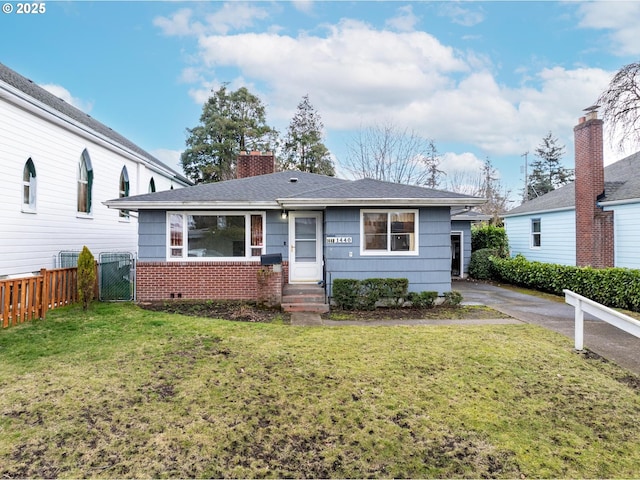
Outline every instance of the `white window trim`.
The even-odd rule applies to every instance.
[[[419,209],[360,209],[360,256],[419,256],[419,251],[420,247],[419,242]],[[414,224],[415,246],[415,250],[411,251],[391,251],[390,248],[391,243],[390,238],[391,235],[389,225],[387,230],[388,240],[388,250],[366,250],[365,247],[364,220],[364,213],[384,213],[388,215],[392,213],[413,213],[415,220]]]
[[[266,247],[267,225],[265,211],[232,211],[166,211],[166,260],[170,262],[225,262],[234,261],[238,262],[247,261],[247,262],[259,260],[261,255],[251,256],[251,251],[256,248],[261,248],[261,254],[265,253]],[[191,215],[196,216],[245,216],[245,251],[248,254],[242,257],[237,256],[227,257],[188,257],[188,222],[186,217]],[[183,215],[183,228],[182,232],[183,246],[174,248],[182,248],[182,257],[171,257],[171,230],[170,219],[171,215]],[[261,247],[256,247],[251,245],[251,216],[258,215],[262,216],[263,230],[263,243]]]
[[[530,221],[530,249],[534,250],[538,250],[542,248],[541,247],[542,241],[541,243],[542,235],[542,222],[540,217],[535,217],[537,218],[531,218]],[[540,227],[540,231],[539,232],[535,232],[533,231],[533,227],[534,221],[538,221]],[[540,245],[535,246],[534,241],[534,235],[538,235],[539,237],[539,241]]]

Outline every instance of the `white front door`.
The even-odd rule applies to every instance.
[[[289,219],[289,283],[316,283],[323,280],[322,229],[322,212],[290,212]]]

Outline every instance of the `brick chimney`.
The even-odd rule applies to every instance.
[[[241,152],[237,159],[237,167],[236,165],[237,178],[243,178],[274,173],[275,171],[275,158],[273,153],[269,152],[264,153],[257,151],[253,151],[249,153],[245,152]]]
[[[575,149],[575,205],[576,227],[576,265],[601,268],[614,266],[613,223],[613,211],[604,211],[596,204],[604,196],[603,121],[597,118],[597,107],[589,107],[586,117],[581,117],[578,125],[574,127]]]

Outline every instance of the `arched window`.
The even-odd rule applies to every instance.
[[[120,177],[119,182],[119,198],[125,197],[129,197],[129,179],[127,170],[125,165],[123,166]],[[119,216],[129,218],[129,210],[119,210]]]
[[[35,211],[36,205],[36,172],[34,164],[30,157],[25,164],[23,171],[23,202],[22,200],[23,210]]]
[[[156,192],[156,187],[155,182],[153,176],[150,180],[149,184],[148,193],[152,193]]]
[[[77,211],[80,213],[84,213],[88,214],[91,213],[92,197],[93,171],[89,154],[87,150],[83,150],[79,165],[78,182],[78,196]]]

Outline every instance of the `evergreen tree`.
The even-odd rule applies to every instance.
[[[424,185],[429,188],[435,189],[440,186],[440,177],[447,174],[438,168],[441,160],[434,141],[429,139],[429,142],[426,157],[423,159],[426,166],[427,173],[427,177]]]
[[[265,108],[260,99],[243,87],[235,91],[229,91],[224,84],[204,104],[199,126],[187,130],[186,150],[181,154],[181,161],[186,176],[196,183],[213,182],[235,178],[235,164],[237,156],[241,151],[254,150],[272,150],[277,132],[266,124]]]
[[[323,124],[318,113],[310,103],[309,96],[305,95],[297,107],[297,111],[290,123],[284,145],[284,159],[282,167],[286,170],[296,170],[333,176],[335,175],[335,169],[328,150],[322,142],[322,136]]]
[[[77,269],[77,279],[78,297],[83,306],[83,310],[87,310],[93,299],[96,283],[96,264],[94,256],[90,251],[87,246],[84,246],[78,258]]]
[[[536,159],[531,165],[532,170],[527,182],[527,199],[532,199],[549,192],[572,181],[573,181],[573,171],[564,167],[561,163],[561,159],[565,152],[565,145],[558,145],[558,139],[553,137],[552,133],[550,132],[542,139],[542,143],[536,148],[535,153]]]

